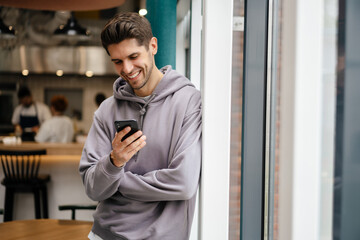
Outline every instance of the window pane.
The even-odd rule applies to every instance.
[[[334,152],[335,121],[336,93],[336,84],[337,46],[336,39],[337,41],[338,4],[338,0],[324,0],[323,45],[322,74],[321,78],[322,88],[322,126],[321,133],[322,137],[321,146],[321,177],[321,184],[320,188],[321,194],[320,210],[319,228],[320,240],[331,239],[332,235],[333,192]],[[274,26],[275,32],[273,42],[272,51],[277,54],[277,58],[273,60],[272,65],[276,72],[273,79],[276,83],[274,94],[275,104],[272,108],[271,113],[274,117],[273,130],[275,134],[271,144],[275,150],[271,156],[271,163],[274,167],[272,168],[271,179],[272,184],[270,190],[271,194],[270,205],[271,223],[269,231],[269,239],[278,240],[279,236],[278,232],[281,227],[278,220],[279,196],[279,181],[282,181],[278,177],[280,167],[279,162],[279,152],[280,148],[279,143],[279,130],[282,123],[279,117],[279,110],[282,103],[281,96],[287,89],[281,89],[279,75],[281,66],[280,62],[282,50],[281,37],[282,20],[281,19],[281,5],[285,0],[275,1],[274,16]]]

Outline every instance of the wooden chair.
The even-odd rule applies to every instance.
[[[4,218],[4,222],[13,220],[13,213],[14,197],[15,193],[30,193],[34,194],[35,210],[35,216],[37,219],[44,218],[48,218],[47,184],[50,180],[50,175],[38,175],[41,155],[46,155],[46,150],[18,150],[14,151],[4,150],[0,150],[0,155],[2,167],[5,177],[0,183],[5,186],[5,195]],[[42,204],[42,210],[40,209]]]

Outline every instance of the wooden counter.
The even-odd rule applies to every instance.
[[[84,144],[82,143],[46,143],[26,142],[22,142],[24,143],[16,144],[0,144],[0,149],[5,150],[27,150],[46,149],[47,151],[47,155],[81,155]]]
[[[20,144],[6,144],[0,143],[0,150],[26,150],[47,149],[47,155],[41,157],[42,160],[46,162],[50,161],[51,162],[79,162],[81,157],[82,151],[84,144],[82,143],[44,143],[28,142],[24,142]]]

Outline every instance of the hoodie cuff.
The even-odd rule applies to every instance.
[[[112,162],[110,158],[110,154],[109,153],[102,161],[102,166],[105,172],[110,175],[119,175],[123,170],[124,172],[124,165],[120,167],[115,166]]]

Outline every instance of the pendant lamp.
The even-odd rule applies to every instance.
[[[67,25],[60,25],[54,32],[54,36],[58,38],[70,39],[83,40],[88,40],[90,35],[90,31],[86,30],[86,29],[79,25],[75,17],[74,16],[73,12],[71,12],[71,15],[66,24]]]
[[[1,17],[0,19],[0,38],[3,39],[13,39],[17,36],[15,36],[15,32],[13,28],[11,27],[6,26],[3,21]]]

